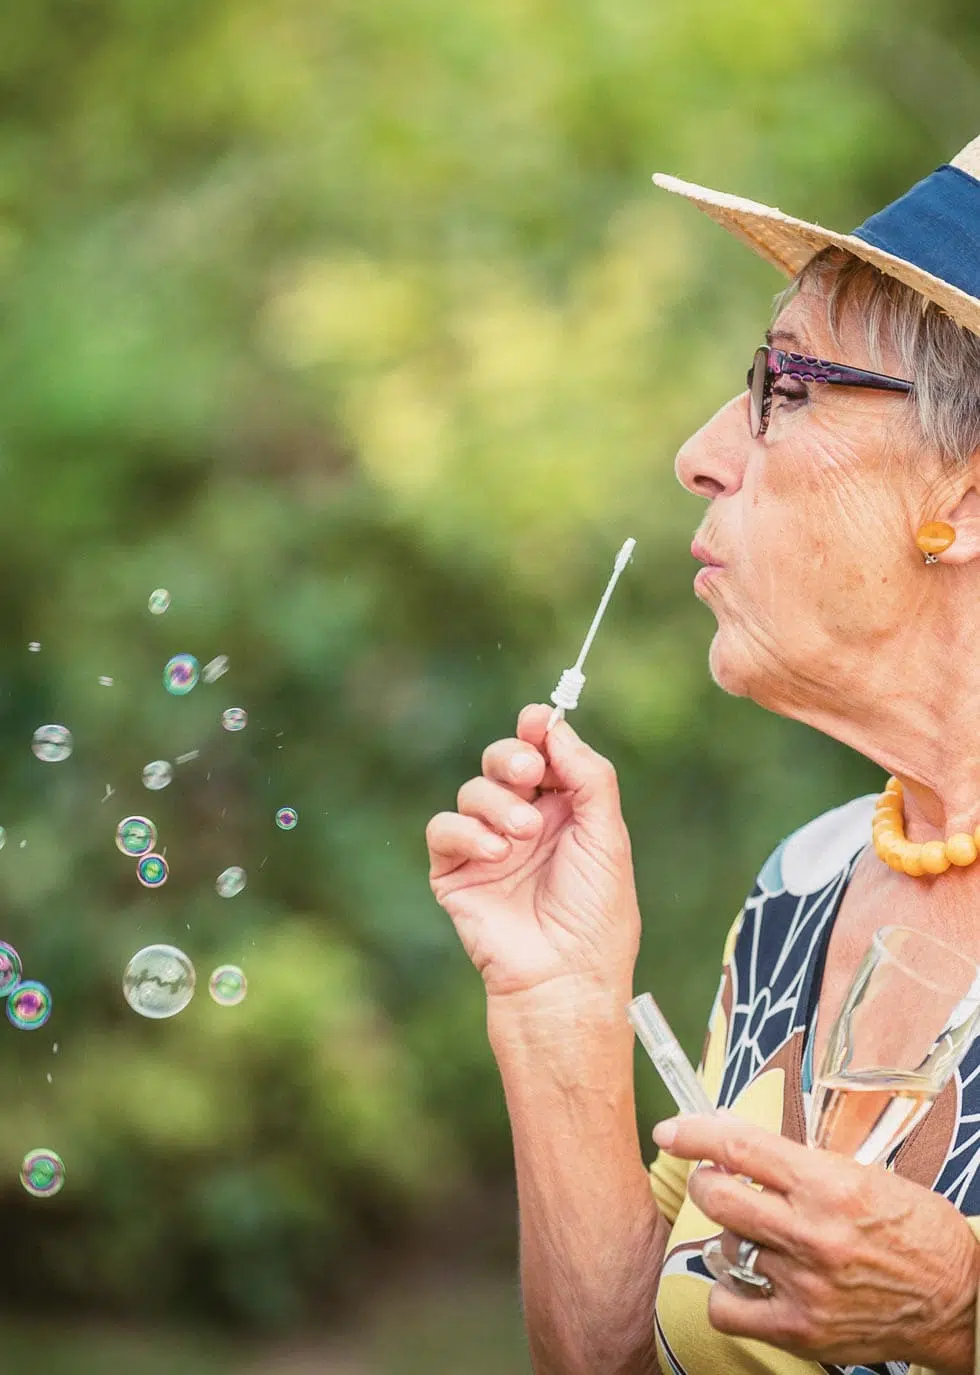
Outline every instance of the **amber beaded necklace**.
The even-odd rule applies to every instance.
[[[918,843],[911,842],[905,837],[903,811],[903,787],[897,778],[890,777],[876,805],[872,827],[873,844],[877,855],[894,870],[915,877],[941,874],[951,866],[966,867],[976,860],[980,851],[980,825],[973,833],[959,832],[945,839]]]

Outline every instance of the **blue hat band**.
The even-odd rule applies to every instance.
[[[902,197],[871,217],[852,233],[856,237],[927,272],[973,297],[980,299],[980,182],[953,165],[944,165],[914,186]]]

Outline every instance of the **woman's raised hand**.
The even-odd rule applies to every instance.
[[[610,762],[590,748],[564,719],[545,735],[551,707],[531,704],[519,714],[516,738],[496,740],[482,754],[482,773],[459,788],[456,812],[441,812],[431,819],[426,830],[432,892],[451,917],[465,950],[483,978],[489,996],[524,993],[565,977],[629,989],[639,943],[640,925],[628,831],[622,816],[616,774]]]

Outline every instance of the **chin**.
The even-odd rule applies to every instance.
[[[758,664],[753,662],[746,646],[739,643],[729,630],[724,631],[719,628],[712,639],[708,657],[709,672],[716,685],[731,696],[757,698],[757,693],[753,691],[754,681],[759,677]]]

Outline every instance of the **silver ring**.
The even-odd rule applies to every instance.
[[[760,1249],[755,1243],[743,1239],[739,1244],[737,1255],[737,1264],[729,1270],[729,1277],[753,1291],[753,1295],[760,1295],[768,1298],[774,1293],[774,1287],[768,1277],[756,1273],[755,1268]]]

